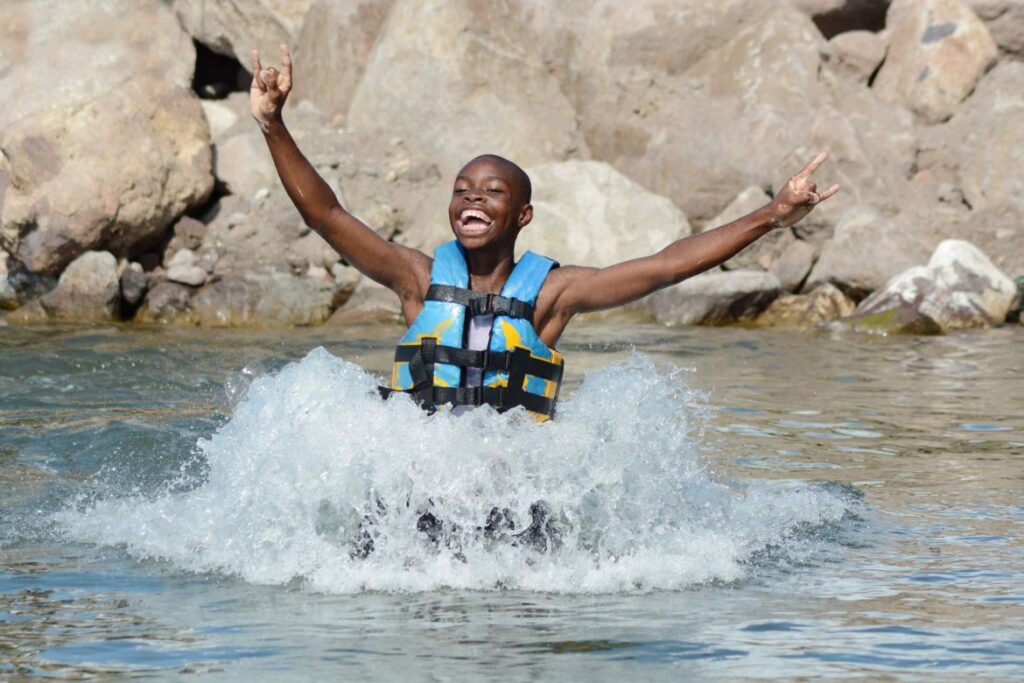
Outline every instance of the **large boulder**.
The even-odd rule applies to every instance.
[[[993,38],[1001,50],[1018,58],[1024,56],[1024,3],[1019,0],[965,0],[966,4],[984,21]]]
[[[870,31],[856,30],[838,34],[829,40],[829,46],[831,50],[830,56],[839,71],[846,74],[858,83],[867,84],[885,57],[887,48],[886,40],[882,35]]]
[[[296,79],[293,98],[312,101],[322,113],[335,122],[343,121],[348,111],[353,94],[362,77],[374,45],[394,0],[355,0],[351,2],[337,2],[333,0],[318,0],[313,3],[305,17],[295,56]]]
[[[817,262],[808,277],[805,288],[809,290],[826,283],[834,284],[856,299],[861,299],[869,293],[881,287],[890,277],[911,266],[922,263],[928,258],[929,246],[918,234],[866,207],[858,206],[845,211],[836,227],[833,239],[825,245]]]
[[[276,63],[279,53],[278,48],[281,43],[293,44],[313,0],[183,0],[166,0],[170,4],[185,30],[195,39],[217,53],[233,57],[248,68],[251,49],[257,48],[267,61]]]
[[[670,325],[721,325],[752,320],[766,308],[780,293],[779,281],[771,274],[761,271],[710,271],[689,279],[680,284],[656,293],[648,299],[650,310],[658,321]]]
[[[958,0],[895,0],[889,8],[887,23],[890,39],[887,56],[872,86],[882,99],[906,106],[931,123],[947,119],[974,88],[980,77],[996,57],[997,47],[986,27],[970,8]]]
[[[566,161],[546,164],[527,169],[534,188],[534,220],[521,234],[516,246],[519,253],[529,249],[568,264],[602,267],[622,261],[653,254],[675,241],[690,234],[691,229],[685,215],[668,199],[648,192],[605,163],[589,161]]]
[[[960,240],[946,240],[937,247],[927,266],[912,267],[893,278],[883,288],[860,304],[850,322],[855,328],[878,332],[938,333],[959,329],[991,326],[1003,323],[1017,294],[1016,283],[1004,274],[979,250],[968,242]]]
[[[841,208],[860,201],[894,212],[915,152],[912,118],[897,107],[880,102],[866,88],[851,88],[848,80],[829,72],[821,59],[829,48],[810,18],[782,2],[730,0],[712,5],[650,1],[638,3],[601,3],[587,14],[570,80],[591,153],[655,192],[671,198],[692,219],[702,224],[722,210],[745,187],[777,188],[822,149],[829,149],[833,159],[819,174],[823,182],[840,182],[845,191],[813,214],[814,219],[832,224]],[[672,50],[657,47],[671,43]]]
[[[873,32],[881,30],[885,25],[886,12],[891,0],[791,0],[796,7],[811,16],[823,35],[828,38],[854,32]]]
[[[12,322],[23,323],[36,323],[52,321],[65,322],[100,323],[115,320],[120,316],[120,289],[116,259],[110,252],[87,252],[73,261],[63,272],[55,288],[40,298],[8,315],[7,319]]]
[[[536,14],[544,9],[522,0],[498,4],[481,0],[454,0],[447,2],[422,2],[418,0],[396,0],[378,39],[363,76],[353,96],[348,118],[348,127],[383,142],[398,137],[414,158],[432,163],[449,179],[473,156],[486,152],[500,154],[524,166],[573,157],[587,157],[586,146],[579,131],[575,109],[560,88],[559,81],[545,64],[545,51],[554,28],[539,29]]]
[[[808,294],[802,295],[787,294],[775,299],[762,314],[757,317],[755,325],[765,327],[785,327],[801,329],[807,329],[851,315],[857,305],[839,289],[828,283],[820,286]]]
[[[42,0],[21,0],[2,4],[0,16],[0,124],[0,175],[10,174],[0,229],[0,243],[33,272],[55,273],[84,251],[103,247],[121,255],[154,241],[178,214],[203,202],[212,188],[208,134],[202,113],[190,86],[196,58],[193,44],[168,9],[156,1],[109,0],[105,2]]]

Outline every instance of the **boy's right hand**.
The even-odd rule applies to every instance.
[[[261,66],[258,50],[252,49],[252,64],[253,78],[250,90],[250,112],[264,132],[268,132],[271,122],[281,121],[281,112],[292,85],[292,74],[290,53],[286,45],[280,44],[282,68],[280,72],[272,66],[264,70]]]

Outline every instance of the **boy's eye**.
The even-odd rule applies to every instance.
[[[487,188],[487,192],[489,193],[496,194],[502,193],[504,191],[500,188]]]

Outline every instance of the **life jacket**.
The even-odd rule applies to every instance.
[[[435,250],[431,278],[423,309],[400,340],[395,354],[390,387],[380,387],[383,398],[395,392],[409,393],[421,405],[430,410],[445,404],[456,406],[489,404],[502,411],[521,405],[541,419],[553,416],[562,378],[564,365],[562,354],[542,343],[532,324],[536,298],[550,270],[558,265],[553,260],[527,251],[516,265],[499,296],[469,290],[469,273],[463,248],[456,240],[440,246]],[[466,348],[469,317],[494,315],[487,351],[474,351]],[[481,387],[464,387],[466,368],[477,368],[483,371]]]

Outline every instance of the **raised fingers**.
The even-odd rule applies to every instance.
[[[289,50],[285,43],[281,43],[280,47],[282,67],[282,75],[290,82],[292,74],[292,63]]]
[[[805,179],[810,177],[814,172],[828,157],[828,152],[821,152],[808,164],[796,176]]]
[[[261,91],[266,91],[266,86],[261,77],[261,71],[262,69],[257,48],[253,49],[251,55],[251,61],[253,76],[253,82]]]
[[[829,198],[839,192],[840,188],[840,184],[834,184],[819,195],[819,201],[823,201]]]

